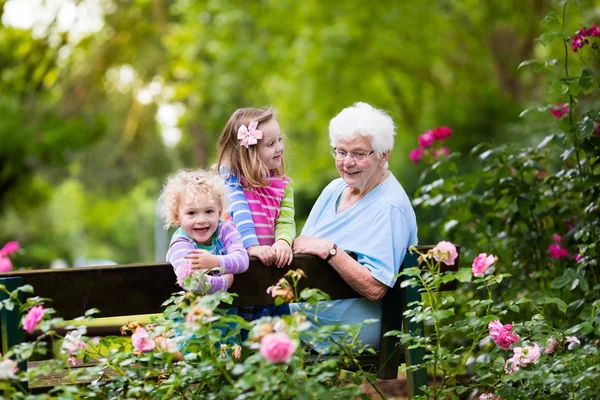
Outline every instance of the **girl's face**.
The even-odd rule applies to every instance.
[[[266,165],[269,170],[276,169],[280,167],[282,163],[282,158],[284,146],[279,125],[277,121],[273,118],[267,122],[260,125],[259,128],[263,133],[263,137],[258,141],[257,150],[259,159]]]
[[[188,201],[191,199],[181,199],[179,204],[178,211],[176,218],[176,222],[180,225],[188,236],[198,243],[207,246],[211,244],[212,238],[218,226],[219,219],[222,214],[222,206],[218,203],[210,200],[206,194],[200,193],[195,196],[194,201]]]

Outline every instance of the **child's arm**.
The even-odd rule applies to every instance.
[[[241,236],[244,248],[248,248],[255,245],[259,245],[253,220],[249,205],[242,188],[237,179],[234,175],[230,175],[226,180],[227,191],[230,204],[228,211],[231,216],[238,231]]]
[[[237,274],[245,272],[249,266],[249,257],[247,252],[243,245],[240,234],[232,224],[226,221],[221,224],[221,238],[226,254],[224,255],[217,255],[219,267],[223,268],[224,274]]]
[[[279,216],[275,224],[275,237],[276,241],[272,247],[275,253],[275,261],[274,261],[278,268],[291,264],[293,257],[293,253],[291,247],[296,234],[294,215],[294,205],[292,180],[290,180],[287,185],[284,192],[284,197],[280,204],[280,211]]]
[[[180,237],[171,243],[167,255],[167,260],[173,267],[176,276],[179,276],[179,271],[183,266],[187,255],[192,254],[196,250],[194,244],[182,237]],[[214,293],[221,290],[225,291],[230,287],[232,280],[228,275],[217,276],[213,276],[206,274],[202,274],[198,276],[202,279],[200,283],[193,291],[203,293]]]
[[[294,206],[293,189],[292,181],[290,180],[285,189],[283,198],[280,204],[280,211],[279,216],[275,224],[275,240],[284,240],[291,246],[296,236],[296,227],[294,218],[295,210]]]

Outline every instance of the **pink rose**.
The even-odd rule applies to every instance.
[[[447,138],[452,135],[452,131],[449,127],[443,126],[433,129],[432,133],[436,141],[443,141]]]
[[[289,362],[296,348],[297,344],[284,333],[280,332],[272,333],[267,334],[262,338],[260,348],[260,353],[268,362],[273,364]]]
[[[554,242],[557,243],[561,243],[563,239],[561,236],[555,233],[552,237]]]
[[[515,334],[511,332],[512,328],[512,324],[502,325],[499,320],[489,322],[488,327],[490,335],[494,341],[497,345],[505,350],[509,348],[511,344],[519,341],[519,337]]]
[[[158,351],[165,352],[174,353],[178,351],[178,349],[177,345],[173,339],[165,337],[161,335],[154,338],[155,347]]]
[[[423,150],[419,148],[418,149],[414,149],[410,152],[409,157],[414,164],[419,163],[419,162],[422,158],[423,154]]]
[[[555,108],[550,109],[550,113],[556,118],[559,119],[563,117],[565,115],[569,113],[569,108],[567,103],[563,103],[561,104],[555,104],[553,107]]]
[[[573,343],[580,344],[580,342],[578,338],[574,336],[566,336],[565,338],[567,343]]]
[[[18,370],[17,362],[11,359],[7,359],[0,362],[0,380],[5,380],[9,379],[16,378],[16,373]]]
[[[432,131],[428,130],[423,134],[419,136],[418,141],[421,148],[424,149],[432,145],[435,139],[432,133]]]
[[[176,271],[177,282],[182,288],[184,285],[184,280],[190,276],[192,271],[191,265],[187,260],[182,263],[182,264]]]
[[[497,338],[497,339],[494,340],[496,344],[500,347],[505,350],[509,349],[512,344],[517,342],[519,341],[519,337],[517,335],[510,331],[502,331]]]
[[[563,258],[568,256],[568,250],[560,247],[561,246],[555,243],[548,247],[548,252],[550,256],[550,257],[558,259]]]
[[[506,360],[504,368],[505,372],[509,374],[512,374],[518,370],[519,370],[519,365],[518,360],[513,357]]]
[[[444,146],[441,147],[433,151],[433,155],[435,159],[438,159],[443,156],[448,156],[450,152],[448,148]]]
[[[37,325],[42,319],[45,312],[44,307],[40,305],[41,306],[35,306],[30,309],[26,315],[23,320],[23,329],[27,331],[28,333],[32,333]]]
[[[480,253],[474,260],[472,266],[472,271],[474,276],[484,275],[483,274],[489,267],[495,263],[495,255],[489,255],[488,257],[486,253]]]
[[[433,257],[437,262],[442,262],[448,265],[453,265],[458,255],[456,248],[451,242],[445,241],[441,241],[434,247],[432,251]]]
[[[11,271],[13,267],[12,264],[11,260],[7,257],[0,257],[0,272],[6,272]]]
[[[574,256],[574,260],[577,262],[581,262],[582,261],[582,257],[581,254],[577,254]]]
[[[155,347],[155,343],[149,336],[148,332],[143,328],[137,328],[131,339],[132,340],[132,344],[135,350],[139,352],[145,352],[153,350]]]
[[[86,344],[81,340],[81,332],[77,331],[66,333],[64,340],[62,344],[61,349],[71,355],[75,354],[81,349],[85,348]]]
[[[513,359],[517,361],[520,367],[525,367],[531,364],[536,363],[541,356],[541,352],[539,347],[535,342],[533,346],[520,347],[516,347],[513,349],[514,351]]]
[[[19,246],[18,242],[14,241],[10,241],[12,242],[7,242],[1,250],[0,248],[0,257],[4,257],[9,255],[19,250]]]
[[[546,348],[545,347],[545,352],[546,354],[550,354],[554,351],[556,347],[559,343],[557,339],[553,338],[551,338]]]

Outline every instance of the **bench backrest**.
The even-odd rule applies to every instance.
[[[0,274],[0,283],[13,289],[24,284],[33,285],[36,295],[53,300],[45,306],[54,308],[60,318],[71,319],[83,315],[88,309],[95,308],[101,310],[97,317],[108,317],[158,313],[162,312],[162,303],[181,288],[175,284],[176,278],[170,263],[142,263],[124,265],[47,270],[15,271]],[[273,267],[265,267],[258,259],[252,258],[248,271],[235,277],[230,293],[238,293],[233,305],[248,305],[273,304],[274,300],[265,290],[275,284],[290,269],[302,269],[307,277],[300,281],[299,290],[308,287],[321,289],[333,299],[361,298],[339,275],[334,269],[318,257],[307,255],[296,255],[291,266],[280,269]],[[393,289],[388,290],[383,300],[382,332],[403,329],[403,314],[409,302],[420,299],[420,293],[414,288],[400,288],[400,278]],[[20,317],[2,309],[0,317],[0,326],[2,333],[2,352],[13,344],[25,340],[22,329],[15,335],[14,329]],[[389,357],[397,348],[397,338],[382,338],[380,357]],[[417,266],[417,255],[407,253],[401,268]],[[386,363],[390,376],[396,376],[398,363]],[[419,246],[420,251],[425,251],[432,246]],[[453,290],[453,286],[445,286],[443,290]],[[457,270],[458,260],[454,266],[447,269]]]

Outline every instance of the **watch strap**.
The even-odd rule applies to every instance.
[[[332,248],[329,250],[329,254],[328,255],[324,260],[326,262],[328,262],[333,256],[337,254],[337,245],[334,243]]]

